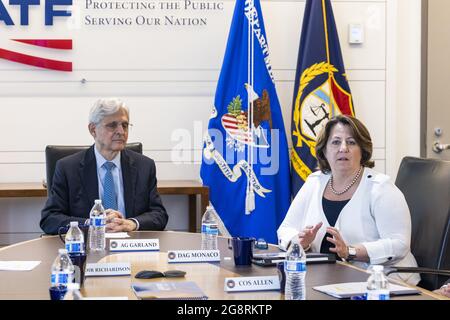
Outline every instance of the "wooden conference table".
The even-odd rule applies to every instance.
[[[224,299],[243,300],[247,299],[268,300],[278,300],[284,297],[277,291],[268,291],[229,293],[224,292],[224,279],[228,277],[277,275],[276,267],[261,267],[256,265],[240,267],[235,267],[232,257],[232,251],[228,249],[226,238],[219,237],[219,248],[221,252],[221,263],[167,263],[167,251],[172,250],[199,249],[202,236],[198,233],[191,233],[164,231],[130,232],[131,238],[142,239],[159,239],[160,247],[160,252],[139,252],[92,254],[88,255],[88,263],[101,262],[131,262],[131,276],[107,277],[87,277],[81,292],[85,297],[103,297],[126,296],[130,299],[137,299],[131,289],[131,283],[150,281],[166,281],[165,278],[147,280],[135,279],[133,275],[142,270],[151,270],[164,271],[176,269],[186,271],[185,278],[172,278],[167,281],[194,281],[205,293],[211,299]],[[62,249],[63,245],[58,236],[50,236],[23,242],[0,249],[0,260],[41,260],[40,264],[31,271],[0,271],[0,299],[49,299],[50,273],[51,265],[57,254],[58,247]],[[307,291],[307,299],[320,300],[335,299],[329,296],[311,289],[315,286],[343,282],[366,281],[368,275],[362,271],[340,262],[335,264],[322,264],[308,265],[306,281]],[[396,299],[432,299],[437,296],[428,291],[423,290],[421,295],[404,296]],[[269,251],[278,251],[276,247],[270,245]],[[106,246],[109,247],[109,239]]]

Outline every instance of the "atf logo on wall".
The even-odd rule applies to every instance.
[[[231,1],[199,0],[0,0],[0,68],[15,68],[18,62],[32,70],[38,68],[76,73],[94,70],[145,70],[186,68],[185,63],[191,68],[205,69],[217,64],[222,53],[234,5]],[[210,56],[205,56],[206,51]]]
[[[52,28],[56,20],[64,19],[71,16],[71,12],[72,0],[0,0],[0,29],[5,29],[9,31],[16,30],[26,31],[29,27],[33,28],[36,25],[43,25],[47,28]],[[17,51],[9,50],[0,44],[0,59],[4,59],[10,61],[22,64],[53,70],[72,72],[72,62],[65,61],[27,54]],[[72,39],[24,38],[6,39],[9,41],[18,42],[26,45],[42,47],[48,49],[50,54],[52,50],[72,50]],[[40,18],[35,17],[39,12]]]

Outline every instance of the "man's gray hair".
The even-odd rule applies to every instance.
[[[120,109],[124,109],[127,113],[129,118],[129,108],[125,105],[123,101],[117,98],[101,98],[96,101],[90,111],[89,118],[89,123],[98,124],[106,117],[115,113],[119,111]]]

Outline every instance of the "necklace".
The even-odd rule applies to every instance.
[[[355,184],[359,177],[362,171],[362,168],[364,167],[361,166],[354,178],[342,191],[337,191],[334,189],[333,182],[333,175],[331,175],[330,182],[330,190],[336,195],[340,195],[345,193],[346,192]]]

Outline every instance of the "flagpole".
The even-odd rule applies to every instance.
[[[251,124],[251,128],[250,132],[252,141],[250,145],[250,168],[251,168],[249,176],[250,191],[249,196],[249,210],[248,208],[249,213],[255,209],[255,199],[253,187],[253,176],[254,172],[253,168],[254,162],[254,141],[253,137],[254,129],[254,102],[255,98],[253,94],[254,94],[254,42],[255,40],[253,26],[254,28],[253,17],[254,17],[252,14],[250,31],[251,37],[251,45],[250,50],[251,62],[250,67],[251,65],[251,86],[252,88],[250,97],[251,103],[250,102],[251,114],[250,122]]]
[[[248,39],[247,43],[248,47],[248,64],[247,68],[248,72],[247,79],[248,83],[247,94],[248,95],[247,102],[247,112],[249,117],[248,122],[247,141],[249,142],[247,150],[248,152],[247,157],[249,164],[247,186],[246,199],[245,214],[248,215],[253,211],[255,207],[255,203],[254,192],[252,183],[253,167],[253,110],[253,104],[254,96],[253,98],[254,74],[254,48],[253,25],[253,20],[254,4],[252,0],[252,10],[249,10],[248,23]]]
[[[329,43],[328,29],[327,16],[326,5],[325,0],[322,0],[322,5],[323,19],[324,27],[325,43],[327,59],[327,64],[331,64],[330,56]],[[329,70],[328,75],[329,96],[330,100],[330,116],[334,116],[334,105],[335,105],[334,101],[334,97],[332,89],[332,85],[333,71]]]

